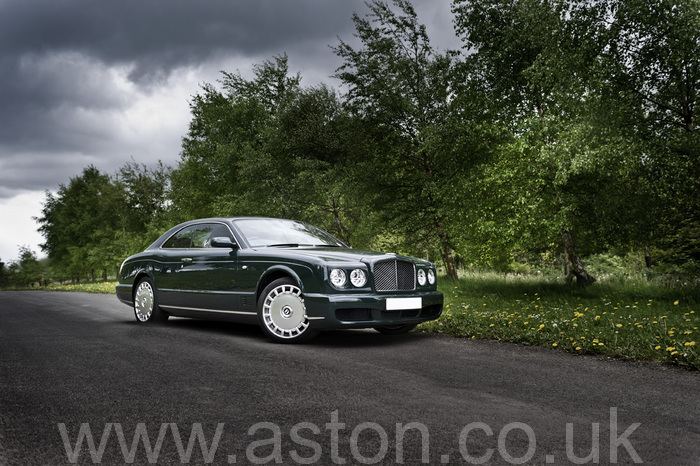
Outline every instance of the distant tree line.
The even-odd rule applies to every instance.
[[[697,114],[700,85],[700,0],[453,0],[454,27],[465,45],[461,51],[440,51],[431,46],[426,30],[408,0],[395,0],[393,6],[374,0],[366,17],[353,16],[358,46],[341,40],[331,50],[344,61],[336,74],[344,93],[324,84],[304,88],[300,74],[290,74],[286,54],[256,65],[251,80],[225,71],[217,84],[205,84],[190,102],[192,117],[177,166],[149,168],[133,161],[111,176],[91,166],[46,197],[39,223],[49,261],[58,276],[89,279],[113,273],[125,257],[144,248],[174,223],[191,218],[252,215],[287,217],[315,222],[354,247],[396,250],[433,259],[453,278],[459,265],[509,271],[524,263],[560,264],[581,285],[595,281],[586,268],[586,258],[595,253],[640,253],[649,268],[658,263],[682,265],[696,271],[700,260],[700,133]]]

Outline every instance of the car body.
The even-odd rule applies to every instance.
[[[437,290],[435,265],[425,260],[396,254],[352,249],[323,230],[303,222],[282,219],[247,217],[243,218],[212,218],[189,221],[173,227],[144,251],[128,258],[122,264],[116,289],[118,299],[133,308],[138,322],[164,321],[170,316],[216,319],[258,324],[273,341],[290,342],[306,340],[320,331],[341,328],[374,328],[383,333],[404,333],[414,328],[418,323],[438,318],[442,313],[443,295]]]

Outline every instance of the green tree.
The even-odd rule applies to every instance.
[[[76,278],[83,276],[94,279],[96,269],[103,269],[107,267],[105,249],[110,244],[120,211],[119,191],[108,175],[101,173],[94,165],[84,168],[82,175],[71,178],[67,185],[60,185],[56,195],[47,191],[41,217],[34,219],[41,225],[39,229],[46,241],[41,246],[60,273]]]
[[[602,42],[600,83],[602,100],[615,103],[602,108],[609,117],[606,122],[617,125],[628,140],[632,140],[638,149],[640,179],[648,188],[636,239],[640,243],[670,249],[677,260],[700,259],[700,127],[696,110],[700,107],[700,0],[619,1],[609,0],[595,8],[585,6],[582,13],[596,19]]]
[[[100,248],[105,262],[118,269],[123,259],[132,254],[142,251],[175,223],[169,210],[170,176],[171,169],[160,162],[151,168],[133,161],[121,167],[113,177],[113,181],[116,191],[113,199],[118,204],[115,208],[119,215],[105,227],[109,229],[106,234],[112,238]]]
[[[200,94],[194,96],[190,105],[192,116],[187,136],[184,138],[180,162],[171,175],[173,207],[174,213],[181,219],[222,215],[219,206],[223,203],[230,205],[242,191],[241,184],[246,181],[241,176],[239,168],[244,159],[265,157],[265,132],[273,123],[279,110],[289,99],[299,87],[300,76],[289,76],[287,57],[283,55],[255,66],[253,80],[246,80],[240,74],[224,73],[221,82],[224,92],[209,84],[204,85]]]
[[[191,106],[193,115],[188,135],[184,140],[180,163],[172,175],[173,206],[182,218],[233,215],[253,215],[291,217],[319,224],[347,242],[354,241],[361,235],[353,235],[364,218],[354,195],[357,190],[348,173],[363,141],[361,130],[348,115],[336,93],[325,85],[309,88],[300,87],[300,75],[290,75],[286,54],[254,66],[254,79],[246,80],[239,74],[223,73],[220,90],[211,85],[204,85],[202,93],[194,97]]]
[[[355,162],[364,155],[362,146],[364,138],[361,127],[344,109],[336,93],[325,85],[316,87],[299,89],[277,113],[273,121],[262,133],[264,143],[260,150],[241,160],[239,167],[243,180],[242,191],[232,204],[261,214],[300,218],[322,226],[348,244],[365,241],[357,234],[360,223],[365,219],[366,209],[360,200],[357,187],[352,175]]]
[[[103,173],[93,166],[86,167],[80,176],[72,177],[67,185],[61,184],[56,194],[47,191],[41,217],[35,219],[40,225],[39,229],[45,239],[42,249],[47,253],[53,269],[63,277],[95,279],[95,271],[101,271],[102,279],[107,279],[108,272],[117,270],[124,258],[131,254],[141,251],[160,235],[164,229],[171,226],[167,204],[169,169],[160,163],[154,168],[132,162],[125,164],[113,177]]]
[[[490,97],[489,106],[496,120],[511,131],[511,139],[501,146],[499,158],[485,169],[479,191],[483,197],[475,200],[486,213],[484,221],[475,220],[476,229],[491,243],[513,248],[547,247],[558,242],[579,284],[586,285],[594,281],[583,266],[582,255],[608,245],[621,231],[622,219],[616,215],[622,201],[630,203],[636,194],[624,182],[636,177],[629,169],[634,152],[632,144],[591,116],[600,106],[599,82],[602,42],[597,24],[588,15],[578,14],[575,2],[563,1],[523,0],[514,2],[503,0],[456,0],[453,5],[457,30],[471,53],[464,62],[464,79],[474,86],[481,86]],[[500,225],[494,211],[502,217]]]
[[[124,211],[123,220],[123,227],[126,231],[141,232],[148,230],[148,225],[165,214],[167,210],[167,201],[169,194],[169,177],[171,169],[160,162],[153,168],[132,161],[121,167],[117,172],[114,178],[114,182],[122,192],[123,200],[120,208]]]
[[[27,246],[21,246],[19,250],[19,260],[11,262],[8,268],[8,274],[7,281],[11,284],[22,287],[31,287],[38,283],[40,284],[44,279],[44,273],[35,253]]]
[[[454,185],[484,154],[474,150],[482,133],[469,112],[457,112],[452,105],[456,94],[453,85],[454,58],[452,53],[439,53],[431,47],[425,26],[419,23],[415,10],[407,0],[395,0],[396,13],[386,2],[376,1],[369,3],[370,13],[363,19],[355,13],[353,20],[361,47],[357,49],[342,40],[333,50],[344,62],[335,75],[349,88],[346,97],[349,109],[372,130],[373,150],[358,167],[363,172],[358,180],[371,195],[372,207],[389,229],[411,243],[425,247],[437,246],[449,277],[456,278],[453,231],[459,228],[451,214],[455,210],[451,200],[454,194]]]

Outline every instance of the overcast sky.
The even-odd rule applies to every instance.
[[[43,240],[32,217],[40,214],[46,190],[54,191],[91,164],[110,175],[131,159],[151,166],[159,160],[174,167],[179,159],[180,144],[190,118],[188,102],[202,83],[215,83],[222,70],[250,77],[252,65],[286,52],[292,73],[300,72],[304,86],[322,83],[338,88],[340,83],[331,77],[340,63],[329,47],[338,43],[338,37],[351,43],[354,31],[352,12],[365,16],[368,7],[359,0],[100,0],[0,0],[0,259],[5,262],[17,259],[18,247],[25,244],[41,256],[39,245]],[[460,47],[454,33],[449,0],[413,0],[421,22],[427,25],[432,44],[440,50]]]

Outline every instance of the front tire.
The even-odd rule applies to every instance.
[[[272,282],[263,290],[258,303],[258,314],[260,325],[266,335],[275,342],[288,343],[294,343],[308,340],[317,334],[310,326],[301,290],[292,278],[281,278]]]
[[[143,278],[138,284],[134,293],[134,311],[137,322],[142,323],[159,322],[163,322],[167,320],[169,316],[161,311],[158,305],[157,298],[154,285],[150,278]]]

